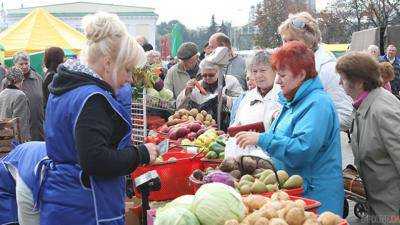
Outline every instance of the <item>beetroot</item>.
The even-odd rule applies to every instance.
[[[204,133],[207,129],[208,128],[203,128],[197,131],[197,136],[199,136]]]
[[[180,138],[186,137],[186,135],[190,133],[190,130],[186,127],[180,127],[179,129],[178,127],[177,133],[177,137]]]
[[[196,139],[197,137],[197,133],[195,132],[190,132],[187,136],[188,139],[192,141]]]
[[[168,138],[172,140],[177,140],[179,138],[178,135],[178,130],[176,129],[170,129],[170,131],[168,133]]]
[[[199,123],[190,123],[188,127],[190,131],[195,132],[196,132],[201,129],[201,124]]]

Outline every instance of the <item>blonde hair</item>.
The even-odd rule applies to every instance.
[[[132,68],[143,65],[145,63],[146,59],[144,51],[137,41],[128,34],[126,27],[116,14],[101,12],[94,14],[85,16],[82,21],[85,35],[88,41],[82,53],[82,58],[89,62],[94,62],[100,57],[109,57],[116,67],[116,72],[125,68]]]
[[[299,38],[296,40],[304,41],[307,46],[312,46],[310,47],[314,50],[318,49],[318,45],[321,40],[321,32],[319,28],[316,20],[307,12],[301,12],[296,14],[290,14],[288,19],[283,22],[278,28],[278,32],[281,36],[285,35],[289,35]],[[299,20],[305,24],[304,28],[299,28],[294,25],[294,20]]]
[[[391,63],[387,62],[383,62],[379,63],[379,71],[382,78],[384,82],[392,81],[395,77],[394,69]]]

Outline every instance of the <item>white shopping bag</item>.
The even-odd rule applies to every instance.
[[[236,143],[236,138],[232,137],[228,137],[230,138],[226,141],[225,152],[225,158],[236,158],[245,155],[254,156],[259,157],[263,159],[270,160],[270,158],[268,154],[259,147],[257,146],[248,146],[244,149],[239,147]]]

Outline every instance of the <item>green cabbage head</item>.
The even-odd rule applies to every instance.
[[[193,213],[187,209],[179,207],[166,207],[165,209],[158,211],[157,212],[156,218],[154,222],[154,225],[200,225],[199,221]]]
[[[196,192],[195,197],[193,204],[192,209],[202,225],[224,225],[225,221],[233,219],[240,221],[245,217],[245,205],[243,204],[241,195],[233,188],[227,185],[220,183],[210,183],[201,186],[199,190]]]

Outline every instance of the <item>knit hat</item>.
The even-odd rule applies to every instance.
[[[24,75],[22,70],[19,68],[15,66],[8,71],[8,72],[6,76],[7,80],[13,83],[17,83],[23,80],[24,79]]]
[[[198,48],[196,44],[192,42],[185,42],[187,43],[183,43],[179,48],[177,53],[177,57],[182,60],[187,60],[191,58],[198,53]]]

